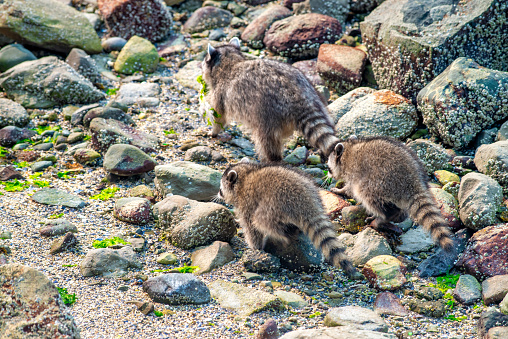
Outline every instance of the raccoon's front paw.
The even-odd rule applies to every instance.
[[[341,195],[346,196],[347,194],[347,189],[345,188],[339,189],[334,187],[330,189],[330,192],[335,194],[337,195]]]

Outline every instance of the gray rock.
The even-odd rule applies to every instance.
[[[91,105],[87,105],[83,106],[76,110],[71,114],[71,118],[70,120],[72,125],[74,126],[83,124],[83,119],[86,114],[92,109],[99,107],[99,105],[97,104],[89,104]]]
[[[127,144],[135,146],[146,152],[154,152],[158,146],[158,138],[154,136],[137,130],[120,121],[112,119],[94,118],[90,124],[90,129],[92,136],[91,142],[94,149],[101,152],[106,152],[113,144]]]
[[[67,143],[72,144],[81,141],[84,137],[84,133],[82,132],[74,132],[69,134],[66,140]]]
[[[248,247],[243,253],[241,260],[246,270],[248,271],[261,273],[266,272],[275,272],[281,267],[280,259],[269,253],[263,251],[250,249]]]
[[[349,326],[340,326],[340,327],[316,329],[307,329],[292,331],[279,338],[280,339],[360,339],[358,338],[367,339],[396,339],[397,337],[392,334],[378,332],[374,331],[362,330]]]
[[[447,312],[448,308],[444,300],[430,301],[423,301],[416,299],[414,299],[409,301],[408,305],[411,311],[427,316],[436,318],[441,317]]]
[[[108,53],[112,51],[120,51],[124,47],[127,42],[127,40],[123,38],[117,37],[112,37],[103,41],[102,44],[104,51]]]
[[[504,122],[506,123],[503,123],[497,132],[496,139],[495,137],[495,141],[503,141],[508,140],[508,122]]]
[[[435,287],[424,286],[416,289],[415,288],[415,293],[418,297],[432,301],[433,300],[438,300],[444,297],[444,293],[439,290],[439,289]]]
[[[355,238],[353,247],[346,250],[347,254],[355,266],[363,265],[373,258],[380,255],[391,255],[392,251],[391,248],[386,239],[373,229],[369,227],[356,235]]]
[[[166,252],[159,255],[156,261],[157,263],[165,265],[169,265],[176,264],[178,261],[178,259],[176,255],[172,253],[171,253]]]
[[[129,176],[148,172],[154,169],[157,164],[157,162],[151,157],[138,148],[130,145],[122,144],[111,145],[105,155],[103,165],[105,170],[116,175],[123,176]]]
[[[196,81],[197,77],[202,74],[201,65],[201,61],[194,60],[189,62],[184,66],[178,70],[178,71],[175,75],[176,80],[183,86],[186,87],[191,88],[199,92],[201,88],[201,84]]]
[[[74,8],[53,0],[9,0],[3,2],[2,11],[5,15],[0,16],[0,34],[11,38],[17,41],[21,41],[25,44],[58,52],[68,53],[74,47],[80,48],[90,53],[100,53],[102,50],[99,37],[90,23],[82,14]]]
[[[351,103],[351,109],[340,118],[336,124],[337,136],[342,139],[348,139],[351,135],[364,136],[390,136],[395,138],[404,139],[408,137],[417,126],[418,120],[416,109],[409,100],[389,90],[380,90],[364,96],[356,100]]]
[[[307,307],[309,303],[306,301],[299,295],[295,293],[279,290],[278,290],[274,292],[275,296],[281,299],[281,300],[284,304],[289,306],[293,308],[302,308]]]
[[[126,240],[126,242],[128,242],[135,252],[141,252],[146,249],[147,243],[147,242],[145,238],[139,237],[131,237]]]
[[[492,144],[483,145],[477,149],[474,159],[474,162],[477,168],[480,172],[489,176],[496,180],[500,184],[504,186],[508,185],[508,140],[504,141],[499,141]]]
[[[77,245],[78,241],[76,237],[73,232],[67,232],[64,237],[54,240],[51,246],[50,250],[50,254],[57,254]]]
[[[229,282],[218,279],[214,281],[209,285],[211,296],[218,301],[221,307],[228,309],[242,316],[247,316],[268,309],[283,309],[283,302],[277,297],[269,293],[245,287],[239,284]]]
[[[155,186],[158,192],[163,198],[171,194],[180,195],[190,199],[208,201],[217,194],[219,190],[222,173],[219,171],[206,166],[186,161],[179,161],[164,165],[155,166]]]
[[[185,249],[189,249],[209,244],[216,240],[229,242],[236,233],[236,225],[232,214],[228,209],[221,205],[214,203],[203,203],[185,198],[181,196],[171,196],[154,205],[153,210],[154,217],[157,221],[158,227],[162,228],[163,236],[171,241],[173,245]]]
[[[449,164],[450,160],[450,156],[442,146],[425,139],[417,139],[407,144],[408,147],[412,149],[423,163],[428,174],[431,175],[437,170],[443,169]]]
[[[491,126],[493,122],[508,118],[508,110],[503,103],[508,97],[508,73],[482,67],[473,60],[461,57],[457,59],[443,72],[418,93],[418,108],[422,113],[425,125],[429,128],[429,132],[443,140],[443,142],[455,148],[462,148],[469,144],[482,129]],[[489,65],[483,56],[481,60],[483,66]]]
[[[211,161],[212,157],[212,153],[213,151],[210,147],[204,146],[195,146],[197,147],[193,147],[186,151],[184,159],[185,161],[200,162],[207,162]]]
[[[29,121],[29,116],[27,112],[24,107],[17,103],[8,99],[0,98],[0,128],[7,126],[13,126],[22,127],[26,125]]]
[[[429,250],[429,249],[435,245],[431,236],[422,226],[418,226],[417,228],[408,230],[407,232],[400,236],[400,240],[402,244],[397,246],[396,249],[397,251],[410,254]]]
[[[63,235],[69,232],[77,233],[78,231],[77,227],[69,222],[68,220],[64,219],[53,219],[45,222],[43,227],[39,231],[40,235],[44,237],[49,237]]]
[[[380,88],[388,88],[414,101],[419,91],[446,69],[457,58],[465,56],[481,62],[482,66],[505,71],[508,69],[503,52],[508,46],[502,24],[506,15],[506,9],[496,0],[475,0],[465,3],[448,0],[431,0],[427,1],[409,0],[405,1],[387,0],[371,12],[360,25],[362,41],[367,47],[375,78]],[[451,96],[460,95],[461,91],[454,92],[450,83]],[[443,16],[443,7],[439,6],[449,6],[447,14]],[[466,102],[478,103],[475,96]],[[457,131],[462,130],[462,124],[457,123]],[[439,113],[440,118],[445,119],[445,115]],[[446,118],[450,117],[447,111]]]
[[[80,338],[79,330],[69,310],[63,302],[55,285],[42,273],[30,267],[19,264],[5,264],[0,266],[0,285],[2,289],[2,298],[10,301],[8,309],[3,311],[1,335],[5,338]],[[30,333],[27,337],[26,330],[28,326]]]
[[[476,139],[474,143],[475,147],[476,148],[477,148],[485,144],[490,144],[496,141],[496,134],[498,133],[498,129],[494,127],[494,128],[482,130],[476,137]]]
[[[33,147],[34,150],[44,151],[48,151],[52,149],[54,145],[53,144],[52,142],[46,142],[48,143],[44,143],[38,144],[34,146]]]
[[[299,165],[304,163],[307,157],[307,149],[304,145],[299,147],[295,148],[289,155],[284,158],[284,162],[286,162],[292,165]]]
[[[13,146],[19,141],[30,138],[36,134],[36,132],[32,130],[21,128],[14,126],[6,126],[0,130],[0,146],[9,147]]]
[[[209,272],[215,268],[221,267],[231,261],[235,258],[233,250],[229,244],[221,241],[215,241],[210,245],[206,247],[202,248],[198,248],[193,252],[191,256],[192,266],[196,266],[200,267],[192,273],[199,275]]]
[[[344,22],[349,12],[349,1],[345,0],[341,0],[332,2],[323,0],[305,0],[305,1],[298,3],[293,4],[293,9],[297,15],[305,13],[316,13],[326,15],[334,18],[340,21],[341,23]]]
[[[280,259],[281,266],[290,270],[307,272],[308,271],[314,271],[320,268],[323,260],[323,257],[320,251],[315,248],[309,238],[300,231],[298,234],[289,245],[282,245],[278,242],[272,239],[268,238],[264,250],[269,253]]]
[[[133,125],[134,122],[131,116],[127,114],[119,108],[109,107],[98,107],[90,110],[85,114],[82,120],[84,127],[89,128],[90,122],[95,118],[114,119],[122,122],[128,125]]]
[[[482,297],[486,306],[493,303],[497,303],[503,300],[503,299],[508,293],[508,275],[498,275],[487,279],[482,282]]]
[[[41,172],[45,170],[47,168],[53,165],[53,162],[51,161],[39,161],[32,164],[31,167],[32,172]]]
[[[50,188],[43,188],[32,195],[31,199],[39,203],[54,206],[63,206],[75,208],[79,208],[84,207],[86,203],[79,197],[58,189]]]
[[[118,199],[115,203],[114,212],[113,210],[114,216],[120,220],[133,224],[138,225],[142,225],[146,224],[150,221],[151,217],[151,204],[148,200],[144,198],[133,197],[129,197],[125,198]]]
[[[460,276],[456,286],[453,292],[453,297],[459,302],[463,304],[468,305],[472,304],[478,300],[482,298],[482,288],[479,282],[471,275],[466,274]]]
[[[324,325],[329,327],[344,326],[349,326],[364,330],[383,332],[388,332],[388,326],[384,320],[376,313],[369,309],[357,306],[343,306],[345,307],[331,308],[327,313],[324,320]]]
[[[95,62],[86,52],[81,49],[77,48],[73,48],[68,55],[65,61],[75,70],[84,77],[90,81],[95,84],[100,82],[101,78],[100,74],[98,70]]]
[[[367,95],[371,94],[376,91],[369,87],[360,87],[351,91],[340,97],[328,105],[328,110],[334,121],[334,124],[337,124],[338,120],[347,113],[354,107],[357,100],[361,99]]]
[[[150,297],[153,301],[171,305],[194,304],[202,304],[210,302],[210,291],[206,285],[192,274],[168,273],[146,280],[143,284],[143,289]]]
[[[0,86],[4,89],[8,96],[27,108],[47,108],[64,104],[82,103],[84,104],[98,101],[105,98],[104,93],[94,88],[93,84],[78,73],[67,64],[54,56],[49,56],[33,61],[27,61],[11,68],[5,72],[0,77]]]
[[[142,267],[142,263],[138,261],[135,253],[131,246],[126,246],[119,249],[104,248],[100,248],[88,251],[88,252],[83,260],[80,264],[80,270],[84,277],[94,276],[115,277],[126,275],[128,269],[131,268],[138,269]]]
[[[231,12],[219,8],[208,6],[202,7],[195,11],[191,16],[185,23],[183,27],[183,31],[187,33],[195,33],[203,31],[209,29],[228,26],[232,20],[233,16]]]
[[[159,96],[161,92],[160,84],[155,83],[151,83],[144,82],[140,83],[131,83],[123,84],[120,88],[117,98],[115,100],[119,103],[127,106],[131,106],[136,104],[141,107],[154,107],[159,105]]]
[[[464,225],[474,230],[477,230],[495,223],[497,210],[502,201],[502,188],[495,180],[483,174],[477,173],[470,173],[462,177],[458,196],[459,206],[459,216]]]
[[[500,336],[488,336],[487,333],[490,334],[498,329],[504,329],[508,328],[508,315],[499,312],[494,309],[488,309],[480,315],[478,323],[478,328],[477,333],[479,338],[503,339],[507,337],[503,335],[503,331]],[[506,335],[506,330],[504,332]]]
[[[19,64],[25,61],[29,61],[38,59],[33,55],[34,54],[19,44],[11,44],[13,45],[8,45],[4,47],[0,50],[0,72],[4,72],[10,68]]]

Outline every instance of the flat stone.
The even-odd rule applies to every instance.
[[[43,188],[32,195],[31,199],[39,203],[54,206],[64,206],[74,208],[80,208],[84,207],[86,203],[79,197],[58,189],[50,188]]]
[[[288,163],[292,165],[299,165],[305,163],[305,162],[307,155],[307,149],[304,145],[299,147],[295,148],[289,155],[284,158],[284,162]]]
[[[466,305],[470,305],[474,303],[482,297],[482,287],[475,277],[467,274],[465,275],[461,275],[453,292],[453,297],[459,302]]]
[[[503,300],[503,299],[508,293],[508,274],[503,275],[498,275],[491,277],[487,279],[482,282],[482,295],[485,306],[493,303],[497,303]]]
[[[312,338],[321,339],[360,339],[358,338],[367,339],[396,339],[397,337],[392,334],[366,330],[361,330],[351,326],[340,326],[340,327],[316,329],[307,329],[292,331],[285,334],[278,339],[314,339]]]
[[[179,261],[178,260],[175,254],[166,252],[161,254],[157,257],[157,258],[156,262],[160,264],[169,265],[175,264]]]
[[[153,301],[165,304],[172,305],[199,304],[209,303],[210,299],[210,291],[206,285],[192,274],[172,273],[168,273],[146,280],[143,284],[143,289],[150,297]]]
[[[80,264],[80,270],[84,277],[94,276],[117,277],[124,276],[129,268],[138,269],[142,267],[142,263],[138,261],[135,253],[131,246],[126,246],[119,249],[104,248],[100,248],[88,251],[88,252],[83,260]]]
[[[234,253],[231,247],[228,243],[220,241],[215,241],[210,245],[206,247],[202,248],[198,248],[193,252],[191,256],[192,266],[196,266],[200,267],[192,273],[199,275],[209,272],[215,268],[223,266],[235,258]]]
[[[375,288],[379,290],[395,290],[402,286],[406,281],[405,275],[406,271],[405,266],[395,257],[388,255],[380,255],[371,259],[367,262],[362,270],[362,273]]]
[[[116,175],[123,176],[130,176],[147,172],[153,170],[158,163],[151,157],[138,148],[130,145],[122,144],[111,145],[105,155],[103,165],[105,170]]]
[[[308,306],[309,303],[306,301],[299,295],[295,293],[279,290],[277,290],[273,292],[275,296],[281,299],[284,304],[292,307],[293,308],[302,308]]]
[[[208,201],[218,193],[222,174],[220,171],[201,165],[186,161],[179,161],[164,165],[155,166],[155,174],[156,176],[154,180],[156,189],[162,197],[166,197],[170,194],[180,195],[191,199]]]
[[[392,315],[405,317],[410,313],[400,304],[400,300],[397,296],[390,292],[383,292],[378,294],[374,303],[373,308],[376,313],[380,315]]]
[[[64,219],[53,219],[45,221],[44,226],[41,228],[39,230],[40,235],[44,237],[49,237],[63,235],[69,232],[77,233],[78,231],[77,227],[69,222],[68,220]]]
[[[160,102],[159,98],[161,91],[160,85],[156,83],[151,83],[144,82],[140,83],[126,83],[121,86],[116,99],[116,102],[123,104],[127,106],[137,105],[141,107],[157,107]],[[131,119],[130,119],[132,124],[132,117]]]
[[[410,254],[429,250],[431,248],[434,246],[434,242],[430,234],[421,226],[409,230],[400,236],[400,240],[402,244],[397,246],[396,249],[397,251]]]
[[[388,326],[384,320],[376,313],[369,309],[357,306],[343,306],[345,307],[332,308],[328,311],[324,319],[324,325],[329,327],[346,326],[354,327],[358,329],[381,332],[388,332]]]
[[[236,226],[233,216],[229,210],[223,206],[215,203],[201,203],[178,195],[168,197],[153,206],[153,211],[154,217],[157,221],[157,225],[166,239],[170,240],[172,244],[180,248],[189,249],[210,244],[216,240],[221,241],[229,242],[236,233]]]
[[[438,300],[444,297],[444,293],[439,290],[439,289],[435,287],[424,286],[416,289],[415,288],[415,293],[418,297],[432,301],[433,300]]]
[[[211,296],[218,301],[221,307],[228,309],[242,316],[248,316],[254,313],[260,312],[264,310],[271,309],[279,310],[283,308],[283,303],[279,298],[269,293],[245,287],[241,285],[218,279],[214,281],[209,285]]]
[[[132,304],[136,305],[137,309],[142,313],[145,315],[147,315],[153,312],[155,308],[153,303],[144,301],[127,301],[128,304]]]
[[[77,149],[73,156],[77,163],[83,164],[84,165],[91,164],[96,160],[102,157],[101,156],[100,154],[94,150],[90,149]]]
[[[176,80],[183,86],[186,87],[191,88],[197,91],[201,91],[201,84],[196,81],[197,77],[202,74],[201,65],[201,61],[195,60],[188,62],[185,66],[181,67],[175,75]]]
[[[115,203],[114,211],[113,212],[114,216],[120,220],[133,224],[138,225],[143,225],[149,222],[151,218],[151,203],[147,199],[135,197],[124,198],[118,199]]]

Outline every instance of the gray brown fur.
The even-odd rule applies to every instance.
[[[332,120],[323,100],[306,77],[297,69],[287,64],[266,59],[247,60],[233,43],[210,50],[202,64],[203,78],[207,84],[208,92],[206,100],[220,116],[213,125],[212,136],[216,136],[229,121],[235,121],[246,126],[251,132],[261,161],[280,161],[284,139],[292,135],[295,130],[299,131],[309,142],[327,156],[337,141]]]
[[[233,205],[245,234],[245,239],[249,247],[255,249],[263,249],[267,236],[284,244],[288,244],[295,235],[295,228],[299,229],[310,238],[316,248],[321,250],[325,258],[335,266],[343,268],[347,275],[354,278],[358,278],[359,273],[347,258],[344,248],[336,237],[336,233],[329,219],[325,213],[323,205],[313,180],[295,169],[272,165],[263,165],[247,163],[240,163],[230,167],[225,171],[221,180],[220,198]]]
[[[436,244],[448,251],[453,250],[453,241],[446,221],[442,216],[428,185],[428,178],[422,163],[413,151],[397,140],[383,137],[374,137],[370,138],[352,138],[338,144],[330,155],[328,163],[332,176],[337,179],[343,179],[347,185],[334,193],[351,195],[364,206],[375,218],[373,225],[379,227],[390,222],[401,222],[409,216],[429,232]]]

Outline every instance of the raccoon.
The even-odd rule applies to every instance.
[[[273,164],[256,164],[245,162],[241,162],[226,169],[222,177],[218,197],[227,203],[234,205],[240,224],[244,230],[246,242],[250,248],[262,250],[268,237],[284,244],[289,244],[295,235],[295,229],[304,232],[312,242],[334,266],[342,268],[350,278],[359,279],[363,277],[346,257],[344,248],[337,238],[333,227],[325,212],[316,187],[313,180],[298,170]]]
[[[454,242],[446,221],[442,216],[428,185],[428,177],[422,163],[415,153],[401,142],[395,139],[386,137],[377,137],[359,138],[354,137],[336,144],[328,160],[328,165],[331,175],[337,179],[344,179],[346,186],[341,189],[331,189],[334,193],[352,196],[363,205],[374,218],[371,226],[381,229],[388,226],[390,222],[402,222],[409,216],[431,233],[434,242],[446,251],[452,251]]]
[[[303,134],[312,146],[316,146],[325,157],[329,154],[338,140],[335,136],[334,126],[323,99],[316,91],[305,75],[291,65],[271,60],[260,59],[248,60],[241,54],[239,40],[235,38],[228,44],[214,48],[208,45],[208,53],[202,63],[202,75],[207,87],[206,102],[215,109],[212,134],[214,138],[227,123],[234,120],[246,126],[251,132],[260,160],[266,162],[277,162],[282,160],[281,154],[284,139],[292,135],[295,130]]]

